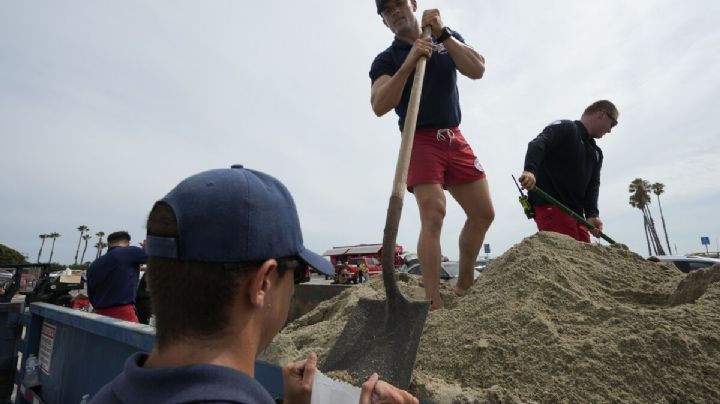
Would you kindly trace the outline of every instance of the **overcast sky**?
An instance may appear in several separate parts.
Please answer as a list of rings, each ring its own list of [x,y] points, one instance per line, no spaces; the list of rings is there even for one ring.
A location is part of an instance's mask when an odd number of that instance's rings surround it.
[[[36,260],[42,233],[59,232],[53,262],[73,263],[81,223],[90,227],[92,234],[127,229],[136,243],[144,238],[146,216],[153,203],[185,177],[204,170],[239,163],[277,176],[289,187],[298,205],[306,246],[321,253],[332,246],[381,242],[400,139],[394,112],[377,119],[370,108],[368,71],[373,58],[390,44],[393,36],[376,14],[372,0],[320,1],[172,1],[9,1],[0,1],[0,241]],[[610,99],[620,108],[619,126],[598,142],[605,154],[599,206],[606,233],[642,255],[647,255],[641,212],[628,204],[628,184],[636,177],[666,184],[662,202],[671,243],[682,254],[704,250],[699,237],[709,236],[714,251],[720,238],[718,169],[720,139],[713,121],[720,110],[720,1],[643,0],[594,2],[578,0],[482,2],[474,0],[419,1],[419,9],[439,7],[445,24],[458,32],[486,58],[486,75],[480,80],[459,79],[464,133],[487,171],[497,217],[486,238],[495,257],[537,230],[522,212],[510,174],[521,174],[527,142],[555,119],[578,119],[585,106],[598,99]],[[414,198],[407,193],[397,242],[414,252],[420,223]],[[458,259],[457,238],[465,217],[457,204],[451,201],[442,235],[443,254]],[[651,205],[661,231],[656,200]]]

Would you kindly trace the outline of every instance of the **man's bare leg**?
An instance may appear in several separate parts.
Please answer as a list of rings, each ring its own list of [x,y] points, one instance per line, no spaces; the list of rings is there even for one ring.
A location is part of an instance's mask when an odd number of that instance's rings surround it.
[[[426,297],[432,301],[431,310],[443,308],[443,301],[439,291],[441,258],[440,236],[446,209],[446,202],[444,192],[440,184],[423,184],[414,186],[414,193],[420,213],[421,227],[417,248],[425,291]]]
[[[451,194],[465,211],[467,218],[459,238],[459,278],[454,290],[456,294],[461,295],[474,284],[474,266],[483,243],[486,233],[494,219],[495,214],[490,195],[487,179],[481,179],[471,183],[449,186],[448,189]]]

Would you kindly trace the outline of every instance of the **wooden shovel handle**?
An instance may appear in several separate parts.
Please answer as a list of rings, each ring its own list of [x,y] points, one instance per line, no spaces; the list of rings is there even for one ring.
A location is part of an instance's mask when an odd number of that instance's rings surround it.
[[[411,154],[425,73],[427,58],[422,57],[417,61],[413,83],[408,105],[395,173],[393,188],[388,207],[382,247],[382,258],[383,278],[387,299],[402,297],[395,280],[394,259],[397,236],[401,215]],[[430,27],[424,27],[422,36],[427,37],[430,33]]]

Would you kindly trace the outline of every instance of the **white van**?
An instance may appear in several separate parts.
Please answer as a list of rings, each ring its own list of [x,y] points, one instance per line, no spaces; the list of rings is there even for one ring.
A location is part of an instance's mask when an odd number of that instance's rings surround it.
[[[648,260],[656,262],[671,262],[681,271],[685,273],[700,269],[709,267],[720,263],[720,259],[710,258],[706,257],[690,256],[657,255],[649,257]]]

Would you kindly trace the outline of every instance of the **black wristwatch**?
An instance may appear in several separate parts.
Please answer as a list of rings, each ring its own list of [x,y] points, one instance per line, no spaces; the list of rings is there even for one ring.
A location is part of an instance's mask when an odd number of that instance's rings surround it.
[[[448,39],[452,36],[452,32],[447,26],[443,28],[442,33],[439,37],[436,38],[437,43],[441,43]]]

